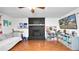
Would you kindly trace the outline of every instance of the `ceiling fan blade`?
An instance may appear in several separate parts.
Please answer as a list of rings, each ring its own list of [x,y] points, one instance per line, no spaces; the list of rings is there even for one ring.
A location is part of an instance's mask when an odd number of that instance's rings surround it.
[[[26,7],[24,7],[17,7],[21,9],[24,8]]]
[[[38,7],[36,8],[45,9],[45,7],[44,7]]]
[[[33,9],[31,9],[31,12],[34,13],[36,11]]]

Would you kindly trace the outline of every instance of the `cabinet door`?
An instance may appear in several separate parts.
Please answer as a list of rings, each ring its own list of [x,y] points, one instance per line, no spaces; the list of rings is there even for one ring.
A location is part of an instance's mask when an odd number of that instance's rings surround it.
[[[71,46],[72,50],[79,50],[79,37],[76,37],[72,39],[72,43]]]

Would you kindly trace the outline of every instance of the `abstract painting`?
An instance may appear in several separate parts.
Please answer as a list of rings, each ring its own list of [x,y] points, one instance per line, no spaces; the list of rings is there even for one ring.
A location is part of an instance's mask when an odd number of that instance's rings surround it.
[[[19,23],[19,28],[23,29],[26,28],[27,28],[27,23]]]
[[[9,26],[11,25],[11,21],[7,20],[3,20],[3,25],[8,27]]]
[[[71,15],[62,19],[59,20],[59,25],[61,29],[77,29],[76,16],[74,13],[73,15]]]

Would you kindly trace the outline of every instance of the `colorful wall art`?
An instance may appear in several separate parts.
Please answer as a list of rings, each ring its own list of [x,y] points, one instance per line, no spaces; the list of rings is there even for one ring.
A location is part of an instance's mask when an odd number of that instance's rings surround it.
[[[27,28],[27,23],[19,23],[19,28],[22,29]]]
[[[11,25],[11,21],[7,20],[3,20],[3,25],[8,27],[9,26]]]
[[[62,19],[59,20],[59,24],[61,29],[77,29],[76,16],[74,13],[73,15],[71,15]]]

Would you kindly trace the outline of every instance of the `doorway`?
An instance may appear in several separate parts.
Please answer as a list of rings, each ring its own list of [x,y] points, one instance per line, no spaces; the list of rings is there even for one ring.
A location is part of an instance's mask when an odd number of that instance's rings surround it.
[[[45,39],[45,18],[29,18],[29,39],[37,39],[37,40],[41,39]]]

